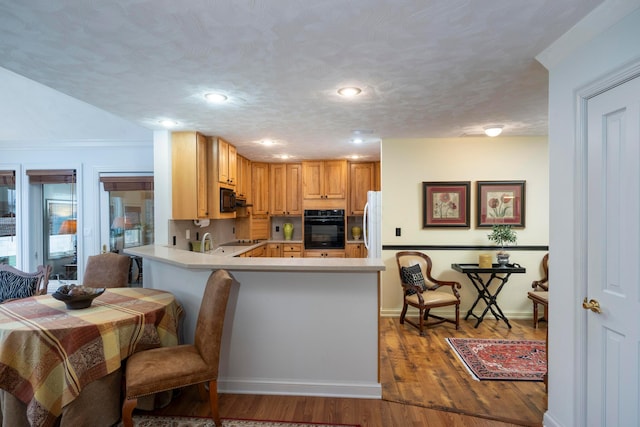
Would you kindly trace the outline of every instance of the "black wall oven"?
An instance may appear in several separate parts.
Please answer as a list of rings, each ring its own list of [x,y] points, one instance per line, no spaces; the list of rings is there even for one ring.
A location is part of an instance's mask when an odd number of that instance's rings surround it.
[[[304,210],[304,237],[305,249],[345,249],[345,212],[342,208],[332,210]]]

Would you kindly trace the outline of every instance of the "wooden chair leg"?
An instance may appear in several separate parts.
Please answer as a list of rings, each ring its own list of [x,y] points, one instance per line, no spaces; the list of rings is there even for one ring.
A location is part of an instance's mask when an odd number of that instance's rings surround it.
[[[222,425],[219,412],[218,403],[217,380],[213,380],[209,382],[209,396],[211,414],[216,426],[217,427],[223,426]]]
[[[455,325],[457,331],[459,328],[459,304],[456,304],[455,309]]]
[[[122,417],[123,427],[133,427],[132,413],[137,405],[137,398],[129,398],[124,401],[122,409]]]
[[[419,322],[419,326],[420,336],[424,336],[424,319],[428,316],[429,310],[420,309]]]
[[[405,303],[403,305],[403,309],[401,313],[400,320],[400,324],[404,324],[406,313],[407,313],[408,305],[409,304]]]
[[[208,396],[206,388],[205,385],[205,383],[199,383],[197,386],[200,400],[205,401],[209,399],[210,393],[210,391]]]
[[[534,329],[537,329],[538,325],[538,317],[539,313],[538,308],[538,304],[535,302],[533,302],[533,325]]]

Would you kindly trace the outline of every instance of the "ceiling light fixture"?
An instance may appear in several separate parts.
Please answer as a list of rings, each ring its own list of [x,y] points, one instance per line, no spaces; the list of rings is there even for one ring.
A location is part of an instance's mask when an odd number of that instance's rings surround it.
[[[352,139],[352,142],[356,144],[360,144],[364,142],[365,141],[361,138],[360,138],[357,137]]]
[[[214,103],[221,103],[227,101],[228,97],[225,95],[218,93],[208,93],[204,95],[204,96],[207,101]]]
[[[166,119],[162,120],[160,120],[159,123],[163,126],[169,128],[174,127],[178,125],[178,122],[174,120]]]
[[[360,88],[356,87],[343,87],[338,90],[338,94],[345,97],[352,97],[360,94],[362,91]]]
[[[503,127],[502,125],[492,125],[484,128],[484,131],[486,135],[490,137],[494,137],[499,135],[502,133]]]
[[[274,144],[274,142],[270,139],[265,139],[259,142],[263,145],[265,145],[269,146]]]

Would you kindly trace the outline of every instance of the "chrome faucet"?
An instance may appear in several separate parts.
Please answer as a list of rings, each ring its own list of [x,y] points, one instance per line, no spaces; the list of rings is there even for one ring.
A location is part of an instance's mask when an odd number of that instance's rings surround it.
[[[207,239],[209,240],[210,244],[210,250],[213,249],[213,241],[211,236],[209,232],[206,232],[203,236],[201,242],[200,248],[200,252],[204,253],[205,251],[205,243]]]

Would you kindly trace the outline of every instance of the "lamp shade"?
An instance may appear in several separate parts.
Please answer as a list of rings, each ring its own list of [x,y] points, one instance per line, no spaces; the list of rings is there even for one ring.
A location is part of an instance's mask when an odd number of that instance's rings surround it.
[[[71,220],[64,220],[61,225],[59,231],[58,229],[58,234],[76,234],[77,228],[77,220],[73,219]]]

